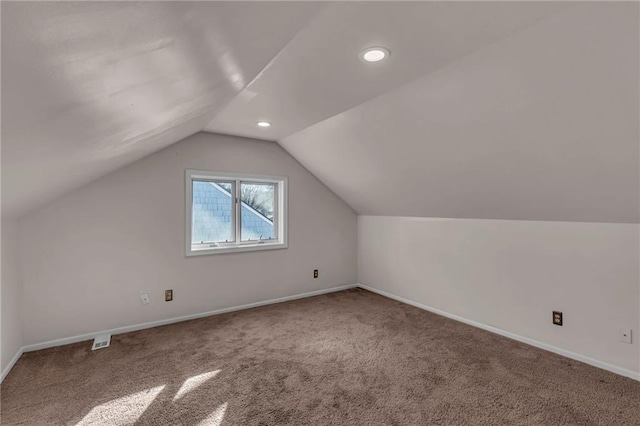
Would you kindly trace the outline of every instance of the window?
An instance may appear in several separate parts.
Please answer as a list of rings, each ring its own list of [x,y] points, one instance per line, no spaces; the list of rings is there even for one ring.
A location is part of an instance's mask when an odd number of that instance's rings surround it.
[[[186,170],[186,256],[283,248],[287,248],[287,178],[280,176],[269,176]]]

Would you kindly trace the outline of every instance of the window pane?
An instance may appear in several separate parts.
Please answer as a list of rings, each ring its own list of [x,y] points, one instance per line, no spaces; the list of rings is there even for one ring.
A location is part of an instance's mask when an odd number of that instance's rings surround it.
[[[241,241],[276,238],[274,227],[276,184],[266,183],[241,183],[241,198],[242,202],[241,215]]]
[[[192,244],[204,243],[233,241],[233,191],[233,184],[229,182],[209,181],[199,181],[193,180],[192,207],[193,216],[192,221]]]

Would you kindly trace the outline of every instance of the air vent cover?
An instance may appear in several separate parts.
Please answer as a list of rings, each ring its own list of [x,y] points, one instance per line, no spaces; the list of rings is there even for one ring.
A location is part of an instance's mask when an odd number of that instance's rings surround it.
[[[102,335],[96,337],[93,343],[92,350],[95,350],[105,348],[110,346],[110,343],[111,335]]]

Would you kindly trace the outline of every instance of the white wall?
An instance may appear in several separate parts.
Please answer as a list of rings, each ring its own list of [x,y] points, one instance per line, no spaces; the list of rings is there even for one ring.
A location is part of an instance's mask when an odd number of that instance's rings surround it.
[[[459,219],[440,219],[358,216],[358,266],[359,282],[437,309],[567,350],[635,372],[640,372],[640,331],[639,224],[623,224]],[[634,328],[634,343],[630,345],[618,342],[617,332],[620,327]],[[564,327],[554,326],[551,321],[552,310],[561,310],[564,314]]]
[[[1,371],[3,372],[21,347],[22,343],[22,331],[20,314],[21,290],[19,278],[17,221],[3,218],[1,225],[1,287],[0,291],[1,297],[1,310],[0,319],[1,323],[0,356]]]
[[[356,214],[280,147],[275,143],[204,133],[199,133],[129,166],[77,190],[20,221],[24,292],[24,344],[32,344],[107,329],[208,311],[356,282]],[[285,175],[289,177],[289,249],[190,257],[184,256],[185,172],[187,168],[222,171]],[[174,302],[163,302],[164,289],[174,289]],[[152,303],[143,306],[139,298],[140,292],[149,292]],[[312,279],[315,268],[321,273],[319,279]]]

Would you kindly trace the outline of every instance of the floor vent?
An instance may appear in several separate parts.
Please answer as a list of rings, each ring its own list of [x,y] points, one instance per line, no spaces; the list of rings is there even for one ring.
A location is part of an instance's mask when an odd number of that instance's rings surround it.
[[[96,337],[93,343],[92,350],[95,350],[104,348],[109,347],[111,338],[111,335],[102,335]]]

